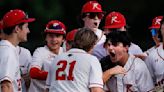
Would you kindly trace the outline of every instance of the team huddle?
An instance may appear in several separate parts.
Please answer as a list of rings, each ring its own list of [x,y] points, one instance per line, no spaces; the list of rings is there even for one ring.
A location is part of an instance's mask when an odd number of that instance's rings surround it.
[[[96,0],[92,0],[85,3],[82,8],[80,16],[83,22],[83,27],[81,28],[75,29],[69,32],[67,30],[65,24],[58,20],[52,20],[47,23],[44,30],[45,46],[36,48],[32,55],[29,50],[23,47],[19,46],[19,43],[27,41],[27,36],[30,32],[28,26],[30,22],[34,22],[36,18],[29,18],[23,10],[17,9],[11,10],[5,14],[0,23],[0,92],[164,92],[164,70],[162,69],[164,65],[164,48],[163,44],[164,36],[164,20],[163,16],[158,16],[153,19],[152,24],[149,28],[155,45],[151,48],[144,52],[142,50],[139,46],[132,42],[132,40],[129,34],[124,15],[119,12],[113,11],[106,15],[105,20],[105,25],[103,26],[103,30],[99,29],[99,25],[105,14],[100,4]]]

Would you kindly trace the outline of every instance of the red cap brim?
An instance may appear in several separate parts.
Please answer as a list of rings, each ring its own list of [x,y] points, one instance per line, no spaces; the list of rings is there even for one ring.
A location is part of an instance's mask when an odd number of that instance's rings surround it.
[[[54,34],[52,33],[57,34],[65,34],[65,32],[58,30],[59,31],[51,30],[45,30],[45,33],[50,33]]]
[[[22,22],[31,22],[35,21],[35,18],[30,18],[26,19],[20,21]]]
[[[126,25],[120,24],[119,25],[115,25],[105,26],[102,28],[120,28]]]

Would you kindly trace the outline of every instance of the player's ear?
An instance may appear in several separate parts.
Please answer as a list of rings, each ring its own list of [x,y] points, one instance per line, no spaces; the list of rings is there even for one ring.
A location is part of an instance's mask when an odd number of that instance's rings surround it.
[[[127,45],[126,44],[125,48],[128,53],[129,46]]]
[[[17,31],[18,33],[20,29],[18,25],[17,24],[13,30],[13,32],[17,33]]]

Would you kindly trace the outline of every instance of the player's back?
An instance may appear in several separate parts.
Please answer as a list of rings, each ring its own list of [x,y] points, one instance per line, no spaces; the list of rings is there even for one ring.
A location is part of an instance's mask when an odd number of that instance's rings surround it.
[[[53,67],[50,72],[52,73],[50,80],[51,83],[50,92],[89,92],[89,88],[94,86],[96,85],[101,86],[103,85],[102,80],[102,73],[100,64],[97,58],[91,55],[86,53],[85,51],[78,49],[72,49],[66,53],[64,53],[61,55],[57,56],[52,65]]]

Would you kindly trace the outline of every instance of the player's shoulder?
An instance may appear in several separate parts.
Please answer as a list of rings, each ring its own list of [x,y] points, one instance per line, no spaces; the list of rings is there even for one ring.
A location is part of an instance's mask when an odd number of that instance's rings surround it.
[[[163,45],[161,45],[159,46],[155,48],[154,46],[153,50],[152,48],[150,52],[149,50],[148,56],[150,59],[151,57],[154,58],[158,56],[157,51],[160,51],[158,52],[162,51],[163,53]]]
[[[64,52],[60,54],[55,57],[56,59],[61,58],[68,57],[70,53],[70,56],[72,56],[71,53],[67,52]]]
[[[141,71],[145,69],[146,67],[147,69],[145,62],[141,59],[137,57],[134,56],[134,60],[135,68],[136,70]]]
[[[3,54],[3,55],[7,53],[8,54],[10,54],[14,51],[15,51],[16,48],[12,45],[11,46],[11,42],[10,44],[7,40],[4,40],[0,41],[0,53]],[[13,50],[13,49],[14,49],[15,50]]]
[[[27,48],[19,46],[19,48],[18,49],[22,52],[26,53],[30,53],[30,52]]]
[[[135,44],[136,43],[131,43],[130,47],[138,49],[140,49],[139,45]]]
[[[87,54],[86,57],[87,58],[89,62],[99,62],[100,63],[97,57],[93,55],[89,54]]]
[[[37,47],[34,52],[42,52],[43,53],[49,51],[48,47],[46,46],[42,47]]]

